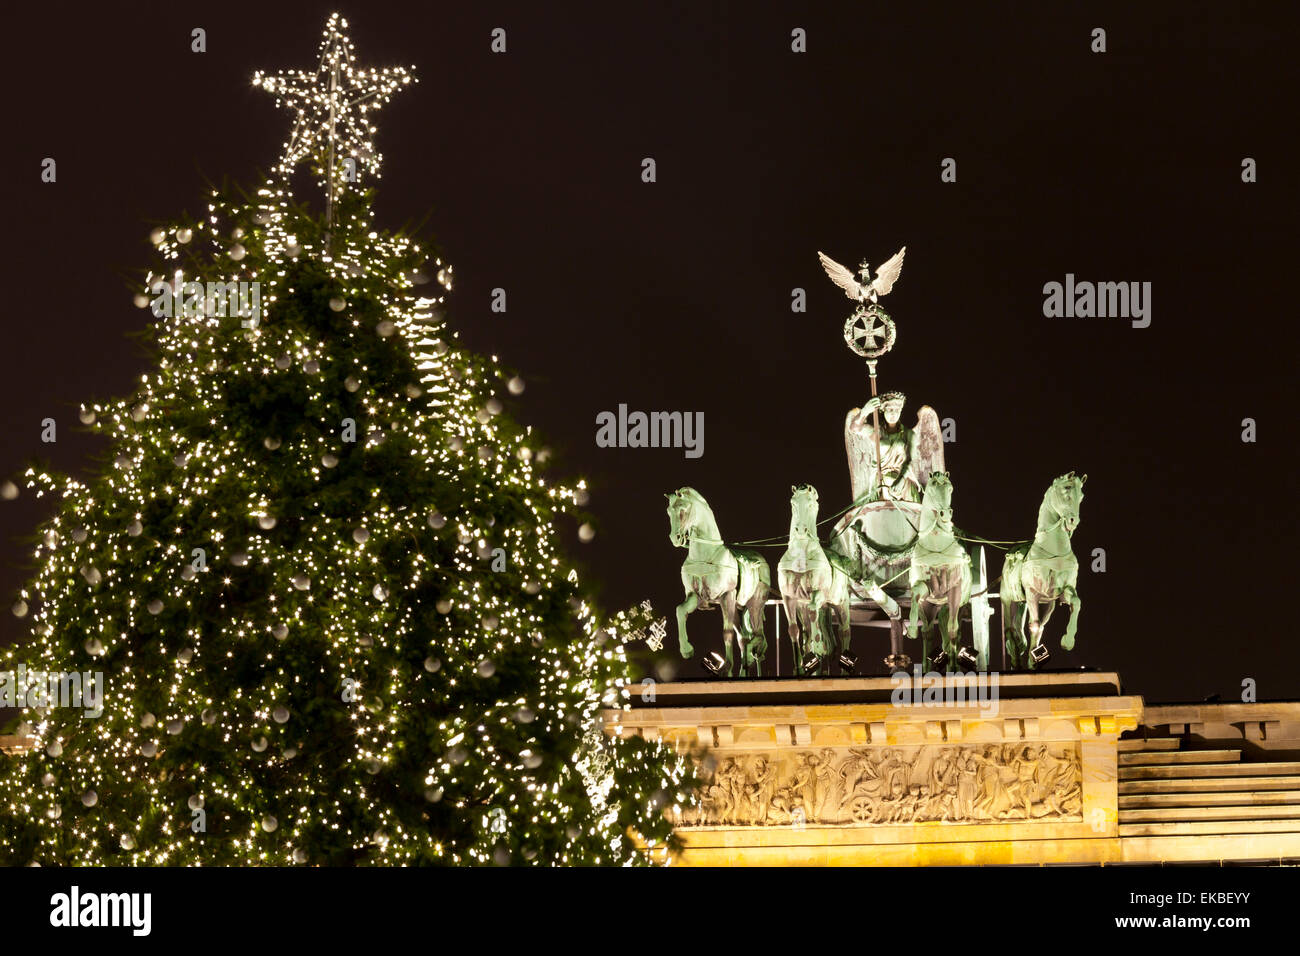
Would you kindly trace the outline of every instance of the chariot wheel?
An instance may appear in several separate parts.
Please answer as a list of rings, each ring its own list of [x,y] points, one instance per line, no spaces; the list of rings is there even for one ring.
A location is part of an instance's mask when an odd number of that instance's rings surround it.
[[[851,799],[849,808],[853,821],[861,823],[868,822],[874,814],[874,810],[870,798],[864,795],[857,795]]]

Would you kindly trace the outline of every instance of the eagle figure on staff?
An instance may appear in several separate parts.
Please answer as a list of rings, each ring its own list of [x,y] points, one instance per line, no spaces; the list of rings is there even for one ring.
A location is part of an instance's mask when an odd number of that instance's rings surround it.
[[[885,262],[877,271],[876,276],[872,280],[869,265],[866,261],[861,263],[859,273],[862,277],[860,282],[854,275],[852,271],[819,251],[818,256],[827,275],[836,285],[843,289],[849,299],[859,302],[868,301],[875,304],[878,297],[888,294],[901,273],[906,246]]]

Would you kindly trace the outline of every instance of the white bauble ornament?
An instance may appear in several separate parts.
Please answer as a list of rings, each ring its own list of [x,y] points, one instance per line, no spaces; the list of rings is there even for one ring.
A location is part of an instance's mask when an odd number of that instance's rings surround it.
[[[272,815],[266,815],[261,822],[261,828],[268,833],[274,832],[278,826],[278,821],[276,817]]]
[[[527,707],[521,707],[514,714],[516,721],[526,724],[532,723],[535,719],[536,715],[532,709]]]
[[[166,239],[166,231],[162,228],[155,228],[150,233],[150,241],[156,245],[160,244]]]
[[[291,580],[294,588],[304,591],[309,589],[311,585],[310,578],[304,574],[296,574]]]
[[[104,649],[102,643],[96,638],[88,638],[84,643],[84,647],[88,654],[94,656],[98,656],[102,654]]]
[[[98,801],[98,797],[96,791],[92,790],[87,790],[83,794],[81,799],[85,807],[92,807],[96,805]]]
[[[184,723],[182,719],[175,719],[168,721],[166,727],[167,733],[171,735],[178,735],[183,731]]]
[[[136,843],[134,838],[130,833],[122,835],[119,842],[122,849],[129,851],[135,849]]]
[[[351,393],[356,392],[360,386],[359,380],[352,376],[348,376],[345,380],[344,385],[346,390]]]
[[[48,756],[56,758],[61,756],[63,749],[61,744],[57,739],[48,745],[46,749]]]
[[[328,302],[330,309],[336,312],[342,311],[346,307],[346,303],[344,299],[337,297],[332,297]]]
[[[575,503],[579,506],[585,506],[589,503],[590,497],[588,491],[584,489],[578,489],[575,493],[574,497]]]
[[[441,787],[431,788],[424,790],[424,797],[428,802],[435,803],[439,802],[442,798],[445,790]]]
[[[194,579],[197,573],[192,565],[186,564],[182,569],[181,574],[182,580],[189,581]]]
[[[308,857],[306,851],[301,848],[295,848],[292,854],[293,863],[302,864],[306,864]]]
[[[190,459],[190,455],[185,453],[176,455],[173,459],[174,465],[179,468],[184,468],[188,463]]]
[[[272,635],[278,640],[283,640],[287,638],[289,630],[286,624],[281,623],[276,625],[272,628]]]
[[[147,403],[142,403],[133,407],[130,414],[132,418],[135,422],[143,421],[147,415],[148,409]]]
[[[47,771],[41,778],[42,785],[47,786],[52,786],[56,781],[55,775]]]
[[[441,599],[436,602],[436,610],[441,614],[446,615],[450,613],[452,609],[453,603],[450,599]]]
[[[530,752],[523,758],[524,766],[530,769],[537,769],[543,762],[541,755]]]
[[[58,532],[52,529],[47,530],[43,538],[45,546],[52,549],[58,546],[60,539]]]
[[[359,544],[365,543],[368,539],[370,535],[369,530],[359,527],[353,530],[352,535],[354,541]]]
[[[339,461],[338,457],[331,453],[325,453],[321,459],[322,465],[326,468],[331,468],[336,467]]]
[[[246,248],[241,244],[237,243],[232,245],[229,251],[229,255],[233,260],[238,261],[242,260],[246,254]]]
[[[133,304],[138,308],[146,308],[150,303],[150,298],[146,295],[142,293],[137,293],[133,298]]]
[[[215,710],[211,708],[206,708],[201,713],[201,720],[206,725],[211,725],[215,723],[218,716]]]
[[[62,807],[56,804],[50,807],[47,811],[47,816],[53,819],[57,819],[61,817],[62,811]]]
[[[194,652],[192,648],[184,648],[178,653],[177,657],[178,661],[184,664],[188,664],[193,660]]]
[[[375,598],[380,601],[385,601],[388,596],[388,590],[379,584],[376,584],[372,590],[372,593]]]
[[[20,599],[19,601],[15,602],[11,609],[15,616],[20,618],[25,617],[29,610],[28,605],[25,601]]]
[[[423,390],[419,387],[409,383],[405,388],[405,393],[408,397],[413,399],[419,397],[423,394]]]
[[[585,543],[589,542],[594,539],[595,533],[594,527],[588,523],[583,523],[578,530],[578,534],[579,540]]]
[[[79,413],[79,419],[83,424],[90,425],[96,421],[97,415],[92,409],[85,408],[83,407]]]
[[[375,330],[378,335],[385,338],[393,335],[396,330],[396,325],[391,320],[383,319],[376,325]]]
[[[91,566],[84,566],[80,569],[82,574],[89,584],[96,585],[100,583],[102,579],[102,575],[98,569]]]
[[[120,468],[125,469],[131,467],[133,460],[129,455],[121,454],[115,458],[115,464]]]
[[[431,673],[435,673],[441,669],[441,661],[434,657],[430,656],[425,659],[424,664],[425,670]]]
[[[320,370],[320,365],[319,361],[312,359],[304,363],[303,370],[308,374],[317,374]]]
[[[287,352],[277,357],[274,362],[275,366],[280,369],[287,369],[292,363],[292,357]]]
[[[491,413],[485,408],[480,408],[476,413],[476,418],[480,423],[485,424],[492,418]]]
[[[187,802],[189,809],[194,810],[202,809],[204,807],[205,801],[201,795],[195,794],[190,797]]]
[[[501,401],[494,397],[486,403],[485,409],[490,415],[495,416],[500,414],[503,410],[503,405]]]
[[[176,234],[176,238],[179,243],[184,244],[190,242],[193,236],[192,230],[188,228],[182,228],[177,230]]]
[[[88,533],[86,529],[82,527],[78,527],[72,531],[72,537],[75,543],[80,543],[84,542],[88,535]]]
[[[488,678],[492,676],[495,672],[495,665],[493,661],[485,659],[478,664],[477,671],[481,677]]]
[[[440,529],[446,525],[447,519],[440,513],[436,511],[428,517],[427,522],[430,527],[434,529]]]
[[[289,720],[290,716],[288,709],[281,705],[276,707],[272,714],[273,719],[276,723],[283,724]]]
[[[268,739],[264,736],[259,736],[251,742],[251,746],[254,751],[259,753],[265,751],[268,745]]]
[[[291,746],[284,749],[282,754],[284,759],[289,760],[297,756],[298,752],[297,747]]]
[[[156,598],[149,601],[147,605],[147,609],[150,614],[155,616],[161,613],[164,608],[163,602],[159,599]]]
[[[158,748],[157,742],[149,741],[141,746],[141,754],[146,757],[152,758],[157,754]]]
[[[155,725],[156,719],[154,715],[150,712],[145,712],[141,717],[140,722],[140,726],[147,729]]]
[[[133,537],[142,535],[143,530],[143,526],[140,520],[136,519],[129,524],[126,529],[128,534]]]
[[[540,586],[537,582],[529,581],[524,584],[523,588],[525,592],[531,595],[537,595],[540,591]]]
[[[515,376],[510,379],[507,384],[507,388],[512,395],[521,395],[525,389],[525,382],[520,376]]]
[[[269,436],[264,438],[263,445],[269,450],[276,450],[282,445],[281,438]]]
[[[258,526],[264,530],[272,530],[276,525],[278,520],[274,517],[269,515],[263,515],[258,517]]]
[[[246,552],[238,551],[231,554],[230,559],[230,563],[235,566],[240,567],[246,566],[249,562],[249,556]]]

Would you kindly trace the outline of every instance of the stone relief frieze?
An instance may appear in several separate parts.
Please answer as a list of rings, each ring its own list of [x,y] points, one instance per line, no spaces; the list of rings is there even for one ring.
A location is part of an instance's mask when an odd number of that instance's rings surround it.
[[[953,824],[1082,820],[1082,771],[1077,743],[1023,743],[943,746],[832,748],[712,755],[705,765],[713,771],[703,787],[700,806],[683,814],[683,826],[710,826],[893,825],[932,822]]]

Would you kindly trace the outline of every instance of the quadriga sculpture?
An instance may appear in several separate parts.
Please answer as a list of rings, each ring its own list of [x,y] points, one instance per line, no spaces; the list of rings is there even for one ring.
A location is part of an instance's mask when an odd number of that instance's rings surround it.
[[[721,607],[723,619],[723,637],[727,676],[732,676],[737,661],[733,656],[733,637],[739,644],[739,670],[742,677],[750,667],[758,675],[766,655],[763,608],[770,591],[771,576],[767,562],[756,552],[730,547],[722,540],[715,518],[704,497],[693,488],[685,487],[667,496],[671,544],[689,551],[680,571],[687,599],[676,608],[681,657],[688,659],[695,653],[687,634],[686,617],[698,608]]]
[[[1004,562],[1000,588],[1004,638],[1011,666],[1032,668],[1046,659],[1048,654],[1041,642],[1043,630],[1057,602],[1071,606],[1071,616],[1061,643],[1063,649],[1070,650],[1074,644],[1081,604],[1076,589],[1079,564],[1072,551],[1072,534],[1079,524],[1083,485],[1087,478],[1071,472],[1056,479],[1045,494],[1038,513],[1036,534],[1031,545],[1009,551]],[[1028,620],[1028,642],[1025,633],[1026,616]]]
[[[972,572],[969,554],[955,536],[952,520],[952,484],[947,472],[933,472],[925,486],[917,536],[912,554],[909,576],[911,607],[908,627],[910,637],[916,638],[919,618],[923,632],[923,659],[929,664],[929,634],[937,622],[948,667],[958,668],[960,611],[971,599]]]
[[[850,637],[850,579],[845,569],[846,560],[823,549],[817,535],[818,495],[813,487],[805,484],[792,487],[790,532],[788,546],[778,565],[778,581],[784,606],[789,619],[788,629],[793,651],[795,674],[802,674],[806,671],[805,656],[810,654],[817,659],[813,669],[820,674],[828,669],[837,645],[831,630],[830,616],[834,614],[839,635],[838,648],[840,652],[848,652]]]

